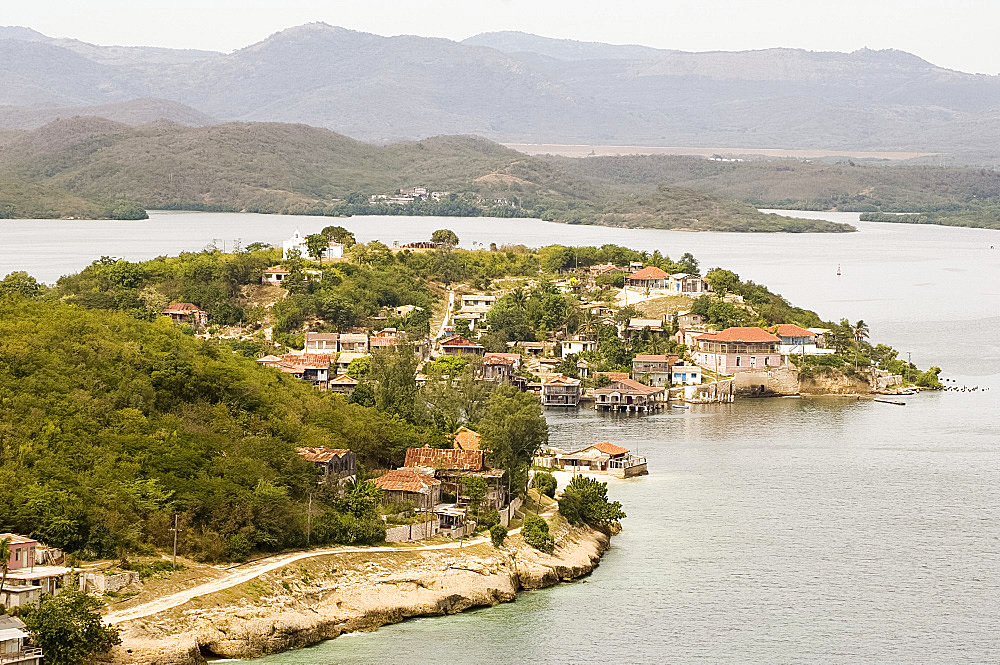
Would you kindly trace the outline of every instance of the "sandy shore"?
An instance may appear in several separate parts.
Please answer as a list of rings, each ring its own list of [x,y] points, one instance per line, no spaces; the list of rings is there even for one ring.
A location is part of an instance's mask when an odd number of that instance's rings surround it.
[[[462,550],[353,552],[318,556],[269,571],[242,584],[204,596],[194,597],[184,604],[153,615],[119,623],[124,643],[112,651],[106,662],[142,665],[189,665],[215,657],[250,658],[309,645],[353,631],[370,630],[411,617],[443,615],[514,600],[520,590],[543,588],[585,576],[597,566],[610,541],[605,533],[584,527],[571,527],[559,518],[552,521],[552,531],[558,545],[550,556],[525,545],[519,536],[511,536],[501,550],[485,542]]]

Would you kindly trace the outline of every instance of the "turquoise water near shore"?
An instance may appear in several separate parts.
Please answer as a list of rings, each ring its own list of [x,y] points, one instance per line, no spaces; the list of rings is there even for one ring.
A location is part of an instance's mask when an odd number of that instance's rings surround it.
[[[584,581],[522,596],[516,603],[449,617],[414,620],[255,661],[272,665],[391,663],[769,663],[1000,663],[1000,403],[1000,251],[1000,231],[859,222],[859,233],[822,235],[691,233],[559,225],[530,220],[395,218],[330,219],[205,213],[154,213],[148,222],[44,222],[0,219],[0,274],[21,268],[50,281],[105,254],[135,259],[199,249],[214,238],[279,241],[297,228],[310,233],[332,222],[348,226],[361,240],[408,241],[427,238],[434,228],[453,228],[465,244],[619,244],[677,255],[690,250],[708,267],[724,265],[829,318],[865,319],[875,341],[890,343],[922,365],[937,364],[956,385],[989,387],[990,391],[929,393],[907,398],[907,407],[839,399],[773,399],[674,410],[642,418],[602,416],[590,411],[548,412],[552,442],[558,445],[610,440],[649,457],[650,477],[612,483],[610,492],[630,514],[598,570]],[[799,213],[839,221],[856,221],[857,214]]]

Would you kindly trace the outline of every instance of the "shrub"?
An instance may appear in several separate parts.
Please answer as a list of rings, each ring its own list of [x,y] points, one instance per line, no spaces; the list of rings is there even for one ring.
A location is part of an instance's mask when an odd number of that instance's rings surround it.
[[[496,526],[500,524],[500,517],[498,511],[494,510],[479,512],[477,523],[477,529],[491,530]]]
[[[521,534],[525,542],[536,549],[550,554],[554,548],[554,540],[549,533],[549,528],[544,519],[534,515],[528,515],[525,518]]]
[[[252,544],[245,535],[239,533],[227,538],[225,550],[225,557],[231,561],[245,561],[249,556],[253,548]]]
[[[595,527],[607,527],[617,522],[626,516],[619,502],[610,502],[607,498],[607,483],[601,482],[594,479],[581,476],[576,476],[568,485],[559,501],[559,511],[570,523],[576,525],[585,523]]]
[[[551,473],[545,472],[538,472],[534,475],[532,485],[535,487],[543,494],[553,499],[557,486],[557,482],[555,478]]]
[[[503,544],[507,536],[508,532],[507,528],[500,524],[495,524],[489,530],[492,543],[495,548],[500,548]]]

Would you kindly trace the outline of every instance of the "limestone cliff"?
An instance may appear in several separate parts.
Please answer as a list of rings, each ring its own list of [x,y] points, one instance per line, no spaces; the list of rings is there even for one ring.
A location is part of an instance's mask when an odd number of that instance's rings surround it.
[[[609,545],[609,537],[600,531],[582,527],[559,529],[556,549],[550,556],[524,545],[519,537],[510,537],[508,547],[499,550],[486,543],[460,550],[414,551],[401,548],[398,552],[341,554],[317,557],[286,566],[241,585],[197,599],[175,609],[122,625],[123,644],[110,654],[110,663],[143,665],[186,665],[205,662],[206,657],[249,658],[305,646],[352,631],[370,630],[411,617],[449,614],[514,600],[519,590],[541,588],[581,577],[592,571]]]

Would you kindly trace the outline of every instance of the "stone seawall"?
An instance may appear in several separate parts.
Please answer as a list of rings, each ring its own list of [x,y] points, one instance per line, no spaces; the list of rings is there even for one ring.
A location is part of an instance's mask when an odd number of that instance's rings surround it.
[[[166,612],[121,625],[123,643],[109,654],[108,663],[141,665],[194,665],[215,657],[245,659],[309,645],[353,631],[371,630],[412,617],[443,615],[514,600],[520,590],[537,589],[580,578],[594,570],[611,541],[605,533],[584,527],[564,526],[554,531],[558,544],[551,556],[530,548],[516,535],[499,551],[486,542],[462,550],[406,551],[321,556],[286,566],[234,588],[221,591]]]

